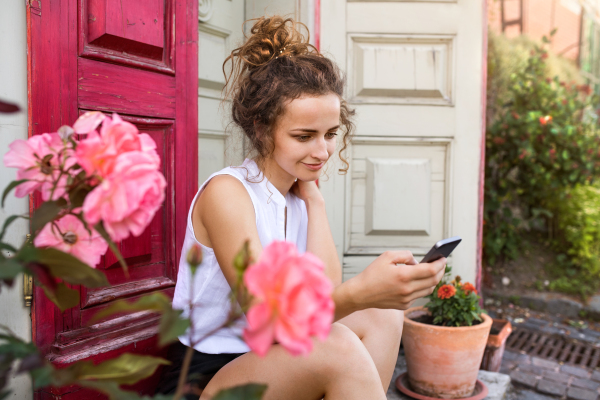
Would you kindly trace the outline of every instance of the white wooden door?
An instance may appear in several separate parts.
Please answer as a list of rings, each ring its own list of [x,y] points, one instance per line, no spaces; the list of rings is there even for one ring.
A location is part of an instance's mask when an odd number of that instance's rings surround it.
[[[328,206],[328,213],[339,255],[343,260],[344,280],[357,274],[384,250],[407,249],[421,257],[438,240],[459,234],[463,240],[450,259],[454,272],[472,282],[476,278],[478,261],[479,201],[482,126],[482,95],[484,88],[485,21],[484,0],[389,0],[385,1],[355,0],[329,0],[321,2],[321,49],[330,54],[347,73],[348,84],[346,98],[356,110],[356,136],[348,152],[351,166],[347,176],[330,173],[330,179],[320,181]]]
[[[243,141],[239,132],[227,126],[230,118],[226,107],[221,107],[221,92],[225,82],[222,69],[222,64],[231,51],[243,41],[242,25],[244,21],[245,0],[199,0],[198,64],[198,114],[198,144],[199,154],[198,167],[199,171],[198,176],[199,184],[203,183],[211,174],[229,165],[240,165],[244,155]]]

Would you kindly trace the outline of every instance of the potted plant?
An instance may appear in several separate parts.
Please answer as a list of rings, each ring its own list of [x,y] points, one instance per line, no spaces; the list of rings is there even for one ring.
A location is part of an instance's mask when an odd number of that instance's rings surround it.
[[[436,287],[433,293],[427,297],[430,301],[423,307],[415,307],[405,311],[405,317],[403,338],[408,374],[408,382],[414,392],[429,397],[451,399],[458,399],[472,396],[477,380],[477,376],[484,352],[492,323],[492,319],[480,308],[480,299],[474,286],[468,282],[462,283],[459,275],[449,283],[447,278],[451,269],[447,267],[445,277]]]

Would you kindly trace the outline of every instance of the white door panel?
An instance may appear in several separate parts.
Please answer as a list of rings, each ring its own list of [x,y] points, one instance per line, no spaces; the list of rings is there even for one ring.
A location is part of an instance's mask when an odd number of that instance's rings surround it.
[[[437,241],[449,236],[460,235],[464,240],[451,257],[454,272],[472,281],[476,275],[479,175],[481,153],[484,27],[483,0],[433,1],[361,1],[332,0],[321,3],[321,47],[347,72],[348,88],[346,98],[356,111],[356,136],[347,153],[351,167],[346,176],[330,174],[330,178],[321,182],[321,189],[326,198],[329,219],[339,253],[343,260],[345,280],[360,272],[378,255],[387,250],[409,249],[419,258]]]

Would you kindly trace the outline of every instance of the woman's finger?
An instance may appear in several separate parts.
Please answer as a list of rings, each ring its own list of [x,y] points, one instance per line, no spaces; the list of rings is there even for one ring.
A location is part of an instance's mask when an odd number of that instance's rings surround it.
[[[401,267],[403,268],[403,273],[407,274],[406,276],[406,280],[413,281],[431,278],[436,276],[442,273],[442,277],[445,269],[446,260],[447,259],[443,258],[430,263],[419,264]]]
[[[417,263],[413,255],[410,251],[387,251],[380,256],[381,257],[385,258],[388,262],[396,264],[405,264],[412,265]]]

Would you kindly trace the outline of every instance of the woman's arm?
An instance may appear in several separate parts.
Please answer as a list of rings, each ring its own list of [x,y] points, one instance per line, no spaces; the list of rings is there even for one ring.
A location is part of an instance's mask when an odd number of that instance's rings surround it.
[[[356,311],[371,308],[407,310],[416,299],[426,296],[432,293],[435,287],[444,275],[446,259],[443,258],[431,263],[417,264],[411,252],[407,251],[389,251],[382,254],[361,273],[336,287],[333,294],[333,298],[336,305],[334,321],[336,321]]]
[[[307,251],[315,255],[321,259],[325,265],[325,270],[326,274],[336,287],[340,285],[342,280],[342,272],[340,262],[330,228],[326,212],[324,199],[315,182],[304,182],[298,181],[292,188],[294,193],[305,202],[308,215],[307,244]]]
[[[197,238],[200,242],[213,249],[218,262],[225,277],[231,288],[235,287],[237,276],[233,264],[234,258],[247,239],[249,242],[251,255],[256,261],[262,252],[262,247],[257,229],[255,211],[250,196],[241,182],[232,176],[220,175],[213,178],[202,192],[197,201],[192,214],[194,229]]]

